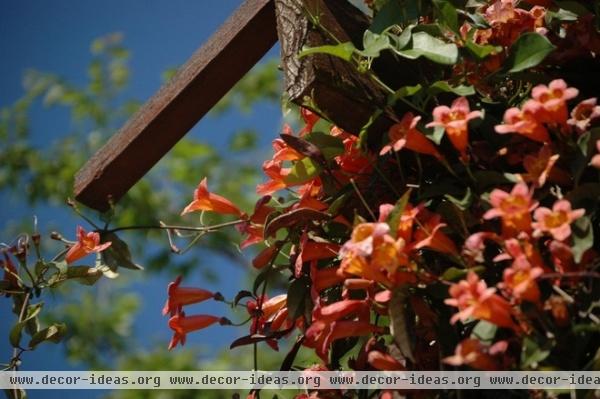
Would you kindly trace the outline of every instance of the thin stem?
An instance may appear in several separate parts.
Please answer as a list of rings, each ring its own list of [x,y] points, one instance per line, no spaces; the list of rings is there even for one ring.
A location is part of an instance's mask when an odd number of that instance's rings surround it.
[[[365,208],[369,213],[373,220],[376,221],[377,219],[360,191],[357,186],[354,180],[355,179],[350,179],[350,181],[361,202]]]
[[[157,225],[139,225],[127,226],[119,227],[108,230],[98,230],[98,232],[109,233],[114,233],[119,231],[130,230],[151,230],[155,229],[160,230],[176,230],[187,231],[204,232],[208,232],[222,228],[232,226],[246,222],[245,220],[238,219],[238,220],[227,222],[210,226],[201,226],[197,227],[193,226],[182,226],[161,224]]]
[[[377,165],[378,164],[373,164],[374,168],[376,171],[385,182],[396,195],[396,196],[400,197],[401,195],[393,184],[381,170]]]
[[[25,316],[26,310],[28,306],[31,295],[31,292],[27,292],[23,300],[23,303],[20,310],[18,319],[18,323],[22,322]],[[24,349],[15,347],[13,350],[13,355],[10,364],[11,365],[10,369],[18,370],[18,361]]]

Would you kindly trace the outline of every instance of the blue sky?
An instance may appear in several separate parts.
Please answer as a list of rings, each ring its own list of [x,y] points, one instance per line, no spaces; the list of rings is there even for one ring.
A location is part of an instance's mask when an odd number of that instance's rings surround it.
[[[31,68],[54,73],[76,83],[86,82],[86,69],[90,58],[89,45],[96,38],[111,32],[122,32],[125,38],[124,44],[132,53],[131,65],[132,78],[125,97],[146,100],[161,86],[161,73],[168,68],[182,64],[236,8],[240,2],[232,0],[210,0],[204,1],[182,0],[104,0],[66,0],[50,1],[40,0],[18,1],[0,0],[0,108],[11,104],[22,95],[21,76],[26,69]],[[272,105],[262,105],[249,115],[227,115],[223,118],[207,118],[199,123],[192,133],[217,146],[223,145],[230,134],[238,127],[252,127],[264,134],[263,143],[268,143],[276,134],[281,122],[280,108]],[[164,292],[167,281],[163,278],[141,279],[133,287],[145,297],[138,321],[144,320],[144,324],[138,323],[135,328],[141,340],[169,339],[170,333],[159,313],[165,298],[156,292]],[[40,106],[34,108],[31,115],[34,138],[40,145],[49,143],[70,129],[67,115]],[[20,206],[14,198],[0,196],[3,205],[0,209],[0,228],[10,221],[36,213],[40,219],[40,226],[49,225],[75,226],[76,220],[64,213],[49,212],[42,207],[31,209]],[[28,369],[69,369],[73,367],[64,361],[61,346],[47,345],[24,358]],[[10,347],[6,341],[7,329],[12,319],[7,301],[0,302],[0,362],[10,357]],[[213,345],[225,345],[237,333],[220,330],[210,333],[207,329],[202,338],[192,337],[192,342],[209,341]],[[30,398],[79,397],[82,393],[77,391],[32,392]],[[241,274],[221,259],[214,259],[215,266],[225,273],[235,273],[234,282],[241,280]],[[225,292],[233,292],[238,287],[224,286],[219,288]],[[278,56],[276,47],[267,56]],[[147,325],[157,326],[148,330]]]

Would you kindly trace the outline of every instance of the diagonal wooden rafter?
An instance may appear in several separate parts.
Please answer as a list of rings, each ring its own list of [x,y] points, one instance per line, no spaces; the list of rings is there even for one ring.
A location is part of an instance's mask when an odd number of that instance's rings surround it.
[[[116,202],[167,153],[259,60],[277,41],[274,7],[272,0],[246,0],[211,37],[179,70],[172,80],[160,89],[81,169],[75,177],[74,191],[76,199],[88,206],[100,210],[108,210],[110,197]]]

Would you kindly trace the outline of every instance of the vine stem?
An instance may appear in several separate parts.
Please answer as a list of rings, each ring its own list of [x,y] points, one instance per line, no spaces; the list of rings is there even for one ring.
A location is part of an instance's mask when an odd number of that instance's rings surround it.
[[[98,230],[98,232],[109,233],[114,233],[119,231],[132,230],[150,230],[154,229],[159,230],[179,230],[184,231],[207,232],[218,229],[226,227],[238,225],[246,222],[246,220],[239,219],[237,220],[223,223],[210,226],[188,226],[168,225],[164,224],[156,225],[140,225],[126,226],[105,230]]]
[[[373,220],[376,221],[377,219],[360,191],[357,186],[354,180],[355,179],[350,179],[350,181],[361,202],[366,209],[369,213]]]
[[[8,369],[18,371],[18,362],[22,353],[24,352],[24,349],[15,347],[13,350],[13,355]],[[25,314],[29,301],[31,294],[30,292],[27,292],[23,301],[19,314],[18,323],[22,322],[25,316]],[[19,398],[17,387],[14,390],[14,396]]]

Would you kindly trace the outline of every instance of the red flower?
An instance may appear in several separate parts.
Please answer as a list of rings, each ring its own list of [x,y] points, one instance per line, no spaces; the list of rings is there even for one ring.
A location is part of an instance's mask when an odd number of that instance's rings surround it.
[[[179,287],[182,277],[178,276],[174,282],[169,283],[168,288],[168,298],[162,312],[164,316],[169,313],[172,317],[177,313],[181,312],[184,305],[199,303],[215,297],[215,294],[207,290],[189,287]]]
[[[563,199],[555,202],[551,211],[549,208],[543,207],[536,209],[533,217],[537,220],[531,225],[535,229],[533,235],[537,237],[541,236],[545,233],[550,233],[557,241],[565,241],[571,234],[571,229],[570,224],[585,214],[585,210],[583,209],[572,210],[570,202]]]
[[[207,180],[205,177],[200,183],[194,193],[194,200],[182,211],[181,215],[196,211],[211,211],[222,214],[232,214],[241,217],[246,216],[243,212],[229,200],[221,196],[208,191]]]
[[[523,160],[523,165],[527,173],[522,175],[523,181],[532,183],[537,187],[542,187],[545,183],[556,162],[559,158],[559,154],[552,155],[551,147],[545,144],[536,155],[526,155]]]
[[[100,244],[100,235],[96,232],[91,232],[87,233],[81,226],[77,226],[77,243],[70,247],[65,257],[66,263],[72,263],[92,253],[98,253],[104,250],[110,246],[111,242]]]
[[[457,307],[460,311],[451,317],[452,324],[459,320],[464,321],[470,318],[488,321],[501,327],[514,328],[515,325],[511,317],[511,308],[509,303],[504,299],[495,293],[496,288],[488,288],[484,280],[480,280],[478,275],[470,270],[466,279],[452,285],[449,291],[451,298],[444,301],[447,305]]]
[[[597,98],[591,98],[581,102],[573,108],[571,114],[571,118],[567,120],[568,124],[575,127],[578,133],[583,133],[587,131],[590,126],[592,121],[600,117],[600,106],[597,105]]]
[[[518,183],[513,187],[512,191],[508,193],[499,189],[494,189],[490,195],[490,201],[493,208],[489,210],[483,215],[484,219],[492,219],[498,217],[502,218],[503,235],[507,236],[512,236],[522,232],[528,232],[532,230],[531,221],[531,211],[538,206],[538,202],[532,200],[533,192],[530,192],[526,184],[522,183]]]
[[[392,126],[389,130],[389,134],[390,144],[384,146],[380,152],[381,156],[393,150],[396,152],[405,147],[415,152],[425,154],[431,155],[439,159],[443,158],[431,141],[422,133],[416,128],[417,124],[421,118],[420,116],[415,117],[411,112],[407,112],[400,122]]]
[[[374,368],[378,370],[389,371],[403,371],[407,369],[400,362],[390,355],[377,350],[373,350],[368,353],[367,362]]]
[[[537,101],[529,100],[523,105],[522,110],[515,108],[506,109],[504,116],[504,124],[495,126],[495,131],[500,134],[513,133],[518,133],[532,140],[544,143],[550,142],[550,138],[546,129],[539,118],[542,106]]]
[[[455,366],[459,366],[466,365],[475,369],[492,371],[495,370],[501,370],[501,356],[506,350],[508,346],[507,341],[500,341],[490,346],[482,344],[478,339],[470,338],[466,338],[456,346],[454,355],[443,359],[443,362]]]
[[[186,335],[188,333],[206,328],[218,322],[222,324],[227,324],[226,319],[210,315],[201,315],[187,316],[182,312],[170,318],[168,323],[170,328],[175,332],[169,344],[168,350],[170,350],[177,346],[180,342],[183,347],[186,341]]]
[[[450,108],[444,105],[436,107],[433,111],[434,121],[426,125],[427,127],[442,126],[445,130],[454,147],[459,151],[463,160],[467,159],[466,151],[468,143],[468,121],[475,118],[480,118],[482,115],[481,111],[470,111],[468,100],[464,97],[460,97],[454,100]]]
[[[271,196],[262,196],[256,203],[254,213],[250,216],[246,222],[236,225],[236,227],[240,233],[248,235],[240,245],[240,248],[243,249],[249,246],[263,241],[264,224],[268,215],[275,210],[273,207],[267,205],[271,198]]]

